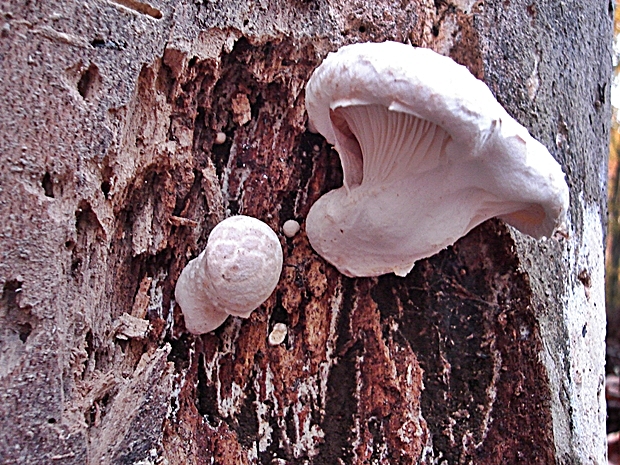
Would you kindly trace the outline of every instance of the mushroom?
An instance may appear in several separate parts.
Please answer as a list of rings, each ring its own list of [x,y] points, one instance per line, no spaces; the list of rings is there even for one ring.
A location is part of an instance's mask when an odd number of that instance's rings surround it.
[[[288,331],[287,326],[283,323],[276,323],[268,337],[269,344],[275,346],[281,344],[285,339],[287,335]]]
[[[293,219],[288,219],[290,220],[285,221],[282,227],[282,230],[284,234],[287,238],[293,238],[300,230],[300,223]]]
[[[211,232],[205,250],[196,258],[190,261],[181,274],[175,287],[175,299],[179,304],[184,316],[186,328],[193,334],[201,334],[209,332],[222,325],[229,315],[246,318],[269,297],[277,285],[281,272],[283,260],[282,248],[275,232],[265,223],[255,218],[241,215],[228,218],[217,225]]]
[[[498,217],[523,232],[537,238],[550,235],[564,223],[569,200],[568,190],[561,167],[542,144],[535,139],[503,109],[483,82],[477,79],[464,67],[430,50],[392,42],[348,45],[329,55],[311,76],[306,89],[306,104],[310,125],[334,145],[341,158],[344,185],[324,195],[312,206],[306,220],[306,232],[313,249],[347,276],[375,276],[392,272],[405,277],[417,260],[431,256],[455,242],[480,223],[492,217]]]

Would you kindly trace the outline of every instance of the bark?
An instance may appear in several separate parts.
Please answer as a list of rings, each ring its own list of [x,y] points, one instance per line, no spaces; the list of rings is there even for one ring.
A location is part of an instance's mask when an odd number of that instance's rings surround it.
[[[0,61],[1,102],[0,243],[0,463],[337,464],[387,463],[452,464],[605,464],[603,236],[611,63],[611,3],[600,1],[380,1],[324,0],[188,1],[88,0],[81,2],[1,2]],[[407,278],[348,279],[311,251],[302,222],[315,199],[342,182],[338,156],[322,137],[307,132],[303,88],[311,72],[330,51],[350,42],[406,40],[451,56],[485,81],[506,109],[544,143],[564,167],[571,190],[569,236],[536,242],[494,219],[435,256],[419,262]],[[238,212],[262,219],[279,233],[286,258],[281,280],[272,297],[247,320],[231,318],[215,332],[198,337],[188,335],[173,297],[174,285],[184,265],[204,248],[210,230],[224,217]],[[283,344],[270,346],[267,338],[275,323],[285,323],[289,332]],[[281,224],[293,217],[302,223],[302,231],[290,240],[281,235]],[[227,134],[224,144],[215,144],[218,131]]]

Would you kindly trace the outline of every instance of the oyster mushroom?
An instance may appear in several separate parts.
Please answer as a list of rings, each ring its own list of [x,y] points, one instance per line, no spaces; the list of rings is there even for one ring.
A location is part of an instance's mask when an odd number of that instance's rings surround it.
[[[283,260],[282,248],[275,232],[266,224],[256,218],[241,215],[228,218],[217,225],[211,232],[205,250],[184,268],[176,284],[175,297],[180,306],[184,316],[186,328],[193,334],[201,334],[209,332],[220,326],[230,315],[246,318],[269,297],[277,285],[281,272]]]
[[[307,235],[314,250],[347,276],[375,276],[391,272],[405,277],[417,260],[431,256],[455,242],[480,223],[492,217],[498,217],[525,233],[537,238],[548,236],[563,225],[569,201],[568,190],[561,167],[542,144],[535,139],[502,108],[485,84],[452,60],[429,50],[392,42],[349,45],[329,55],[311,76],[306,89],[306,104],[310,125],[334,145],[340,156],[343,170],[343,186],[324,195],[312,206],[306,221]]]

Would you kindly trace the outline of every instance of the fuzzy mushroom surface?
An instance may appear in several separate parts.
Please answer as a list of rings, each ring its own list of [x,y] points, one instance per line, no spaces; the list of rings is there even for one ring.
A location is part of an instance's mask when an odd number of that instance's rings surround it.
[[[484,83],[476,78],[463,66],[430,50],[393,42],[351,44],[329,55],[314,72],[306,86],[306,106],[310,123],[339,153],[343,171],[343,186],[324,195],[312,206],[306,220],[306,232],[313,249],[344,274],[351,277],[376,276],[392,272],[400,276],[408,274],[417,260],[431,256],[454,243],[477,225],[492,217],[498,217],[523,232],[536,238],[551,235],[563,226],[569,202],[569,192],[562,169],[545,147],[507,113]]]
[[[276,287],[282,270],[283,256],[281,245],[275,232],[265,223],[255,218],[241,215],[228,218],[217,225],[211,232],[205,250],[184,268],[177,282],[175,290],[175,298],[183,313],[186,327],[192,334],[201,334],[209,332],[220,326],[230,315],[246,318],[269,297]]]

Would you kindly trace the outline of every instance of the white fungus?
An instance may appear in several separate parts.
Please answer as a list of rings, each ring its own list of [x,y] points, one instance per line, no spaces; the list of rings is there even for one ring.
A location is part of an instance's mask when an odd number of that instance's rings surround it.
[[[375,276],[391,272],[404,277],[418,260],[430,256],[451,245],[477,225],[492,217],[498,217],[525,233],[537,238],[551,235],[563,226],[569,200],[568,190],[561,167],[542,144],[537,141],[501,107],[485,84],[452,60],[429,50],[392,42],[350,45],[330,54],[311,76],[306,89],[306,105],[311,125],[333,145],[340,155],[344,177],[343,186],[324,195],[312,207],[306,220],[306,231],[312,247],[346,276]]]
[[[184,316],[186,328],[193,334],[201,334],[209,332],[218,327],[231,315],[246,318],[269,297],[277,285],[281,273],[283,258],[282,249],[276,233],[266,224],[255,218],[240,215],[231,217],[221,222],[212,230],[205,250],[185,267],[180,276],[175,289],[175,297],[180,306]]]
[[[226,141],[227,137],[225,133],[223,132],[217,132],[214,140],[214,144],[219,145],[224,144]]]
[[[288,330],[286,325],[282,323],[276,323],[273,328],[269,335],[268,340],[270,345],[278,345],[282,343],[285,339],[287,335]]]
[[[284,234],[287,238],[291,238],[295,236],[300,230],[300,225],[296,220],[290,219],[286,221],[285,221],[282,227],[282,230]]]

